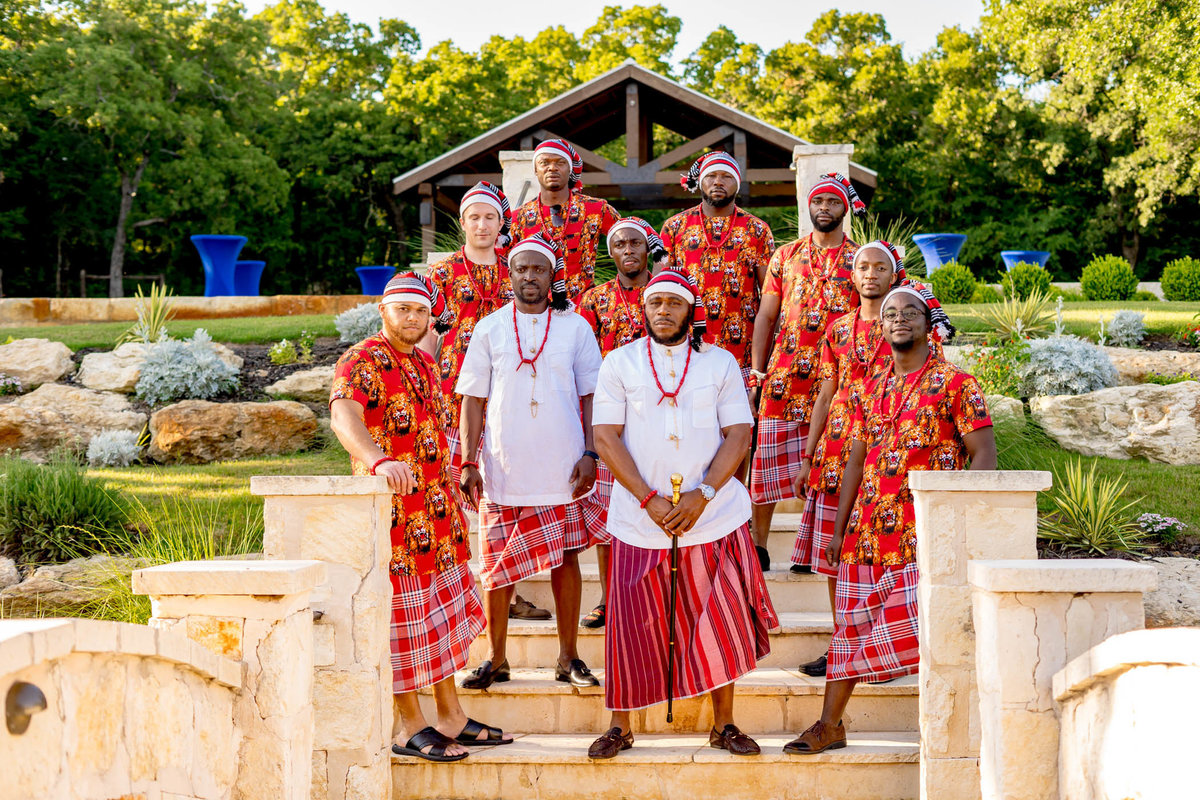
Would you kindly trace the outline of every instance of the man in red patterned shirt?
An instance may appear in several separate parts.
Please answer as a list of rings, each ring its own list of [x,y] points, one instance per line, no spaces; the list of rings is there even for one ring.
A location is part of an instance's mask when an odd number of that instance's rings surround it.
[[[467,756],[466,746],[506,744],[513,739],[499,730],[467,718],[460,705],[452,676],[465,666],[470,643],[484,628],[483,610],[474,579],[466,563],[470,556],[466,525],[449,478],[449,454],[444,433],[448,407],[430,357],[416,346],[428,332],[432,308],[442,311],[437,289],[411,272],[389,280],[380,305],[382,331],[350,348],[337,363],[330,403],[332,429],[350,455],[353,475],[384,475],[392,492],[390,581],[393,590],[391,632],[393,683],[403,730],[392,745],[395,753],[437,761],[457,761]],[[437,727],[428,725],[418,702],[417,690],[432,685],[439,714]]]
[[[642,306],[642,292],[650,277],[650,264],[666,256],[665,250],[653,227],[639,217],[628,217],[617,221],[609,231],[607,239],[609,252],[617,266],[618,276],[609,281],[586,291],[579,301],[577,311],[591,326],[596,336],[602,357],[622,346],[645,336],[645,318]],[[606,619],[609,550],[609,537],[606,531],[598,536],[597,555],[602,592],[599,604],[584,617],[582,625],[589,628],[603,627]],[[607,508],[614,477],[602,461],[597,464],[595,497]]]
[[[997,461],[995,443],[984,395],[975,379],[936,354],[926,339],[934,324],[932,298],[919,289],[908,285],[892,289],[882,305],[883,332],[893,352],[867,400],[856,410],[850,456],[845,469],[833,541],[826,548],[826,562],[838,565],[834,635],[830,645],[826,685],[821,718],[783,749],[788,753],[809,754],[847,745],[842,716],[857,681],[879,682],[917,672],[919,657],[917,630],[917,537],[909,473],[916,470],[964,470],[995,470]]]
[[[866,210],[849,181],[840,175],[823,175],[808,193],[809,216],[815,229],[809,235],[780,247],[772,257],[755,326],[751,379],[757,393],[758,431],[751,473],[750,491],[754,505],[753,525],[757,551],[764,571],[770,567],[766,546],[776,502],[795,497],[792,485],[801,465],[813,403],[820,385],[817,379],[821,343],[827,324],[854,307],[859,300],[851,282],[851,264],[858,246],[841,231],[844,217],[851,208]],[[784,318],[777,327],[782,310]]]
[[[519,241],[540,233],[557,245],[566,265],[568,299],[573,302],[594,285],[594,273],[599,241],[620,217],[619,213],[605,200],[584,195],[581,191],[582,161],[575,148],[563,139],[551,139],[541,143],[534,149],[534,172],[540,188],[539,194],[515,211],[513,223],[513,241]]]
[[[671,264],[687,271],[700,287],[708,321],[705,340],[730,351],[747,379],[750,367],[750,349],[759,302],[760,287],[766,282],[768,264],[775,246],[769,226],[760,219],[739,208],[734,201],[743,176],[736,160],[726,152],[714,151],[699,158],[681,179],[681,184],[691,192],[700,191],[702,203],[670,218],[662,226],[660,237],[668,253]]]

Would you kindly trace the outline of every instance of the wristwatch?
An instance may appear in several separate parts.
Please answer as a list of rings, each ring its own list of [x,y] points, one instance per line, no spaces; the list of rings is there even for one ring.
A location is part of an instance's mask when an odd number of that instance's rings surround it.
[[[707,503],[715,497],[716,491],[713,487],[704,483],[700,483],[697,488],[701,493],[703,498]]]

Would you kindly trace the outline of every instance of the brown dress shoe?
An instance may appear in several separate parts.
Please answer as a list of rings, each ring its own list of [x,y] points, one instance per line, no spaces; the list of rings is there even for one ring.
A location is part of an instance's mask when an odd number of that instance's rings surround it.
[[[830,749],[839,749],[847,746],[845,728],[841,721],[834,725],[827,725],[819,720],[796,739],[784,746],[783,751],[790,754],[815,754]]]
[[[509,614],[510,618],[529,620],[546,620],[550,619],[552,615],[549,610],[539,608],[519,595],[515,595],[514,602],[510,605]]]
[[[715,727],[710,732],[709,746],[727,750],[733,755],[756,755],[760,754],[760,748],[754,740],[740,731],[734,724],[728,724],[719,733]]]
[[[632,731],[622,734],[620,727],[613,727],[591,744],[588,751],[588,757],[594,759],[610,759],[614,757],[621,751],[632,748],[634,740]]]

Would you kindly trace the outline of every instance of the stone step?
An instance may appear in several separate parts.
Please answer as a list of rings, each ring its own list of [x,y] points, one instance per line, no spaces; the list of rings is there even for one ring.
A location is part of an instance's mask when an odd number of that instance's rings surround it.
[[[608,727],[609,713],[604,708],[604,687],[579,689],[555,680],[551,669],[516,669],[509,682],[495,684],[487,690],[458,690],[461,702],[468,716],[515,733],[556,734],[576,733],[597,735]],[[801,732],[819,718],[824,690],[824,678],[812,678],[792,669],[759,667],[741,678],[736,685],[736,718],[740,727],[751,734]],[[848,729],[863,732],[917,730],[918,704],[917,676],[913,675],[882,685],[859,684],[843,718]],[[665,723],[665,704],[633,712],[634,730],[648,733],[706,733],[713,726],[711,703],[704,697],[675,700],[673,723]],[[421,701],[426,713],[436,717],[431,689],[425,689]],[[604,670],[596,669],[596,675],[604,682]]]
[[[791,669],[816,658],[825,652],[833,629],[831,613],[827,610],[823,612],[779,612],[781,628],[770,635],[771,651],[758,665]],[[508,626],[507,658],[512,668],[545,668],[554,664],[558,653],[557,628],[556,620],[532,621],[511,619]],[[593,670],[604,666],[604,630],[579,628],[578,644],[580,656]],[[488,648],[485,631],[470,646],[469,664],[472,668],[486,656]]]
[[[790,563],[801,513],[785,513],[777,510],[772,519],[772,526],[768,538],[768,548],[773,563]],[[477,556],[479,552],[477,529],[474,514],[467,514],[470,525],[470,545],[472,554]],[[580,555],[581,563],[596,563],[596,551],[594,547],[586,550]]]
[[[776,612],[804,611],[819,612],[829,612],[829,603],[826,577],[821,575],[798,575],[790,572],[790,563],[776,562],[771,570],[763,575]],[[515,593],[541,608],[554,612],[554,604],[549,571],[519,582]],[[598,564],[584,562],[581,566],[582,582],[581,614],[586,614],[599,602],[601,591]],[[472,570],[478,575],[478,562],[471,562]]]
[[[585,754],[596,734],[524,735],[510,745],[475,749],[464,761],[440,765],[411,757],[392,757],[393,800],[517,800],[728,800],[732,798],[787,798],[791,800],[907,800],[919,797],[919,746],[916,732],[850,733],[848,747],[810,756],[790,756],[781,750],[792,734],[755,737],[763,752],[760,756],[738,757],[708,746],[705,735],[647,734],[635,733],[635,745],[612,760],[592,762]]]

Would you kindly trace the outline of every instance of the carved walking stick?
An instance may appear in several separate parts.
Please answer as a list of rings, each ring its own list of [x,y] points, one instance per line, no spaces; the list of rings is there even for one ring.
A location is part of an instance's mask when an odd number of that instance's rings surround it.
[[[670,585],[668,607],[668,643],[667,666],[667,714],[666,719],[669,724],[673,719],[673,684],[674,666],[676,605],[677,585],[677,574],[679,553],[678,536],[673,534],[670,555]],[[672,488],[672,506],[677,506],[680,500],[680,495],[683,476],[678,473],[673,473],[670,477]]]

